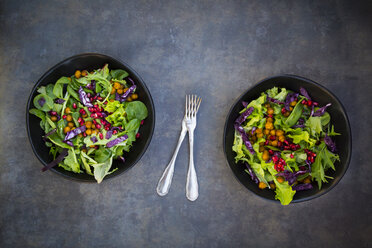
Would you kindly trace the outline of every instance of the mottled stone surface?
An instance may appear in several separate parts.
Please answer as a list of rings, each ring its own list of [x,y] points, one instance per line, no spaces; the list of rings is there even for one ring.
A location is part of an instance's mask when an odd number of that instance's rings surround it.
[[[372,41],[372,8],[369,1],[74,1],[0,1],[0,247],[275,247],[372,247],[371,185],[371,151]],[[127,173],[98,185],[70,181],[50,172],[40,173],[41,164],[34,155],[27,138],[25,123],[25,108],[28,96],[35,82],[50,67],[67,57],[84,52],[97,52],[114,56],[130,64],[143,78],[152,93],[156,107],[156,126],[152,142],[142,160]],[[225,161],[222,146],[223,127],[226,115],[233,102],[242,92],[260,79],[281,73],[292,73],[313,79],[333,91],[343,102],[349,115],[353,132],[353,155],[349,170],[337,187],[327,194],[311,201],[283,207],[255,196],[236,181]],[[196,163],[200,187],[200,198],[192,204],[185,197],[185,186],[188,161],[188,148],[186,144],[181,147],[171,191],[167,197],[161,198],[155,194],[156,184],[170,158],[179,134],[185,94],[198,92],[203,98],[196,135]]]

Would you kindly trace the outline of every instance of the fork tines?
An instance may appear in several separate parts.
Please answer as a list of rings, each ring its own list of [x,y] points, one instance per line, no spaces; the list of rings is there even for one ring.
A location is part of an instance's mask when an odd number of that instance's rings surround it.
[[[195,95],[186,95],[186,100],[185,111],[187,118],[196,117],[196,115],[200,106],[201,101],[202,101],[201,97],[199,97]]]

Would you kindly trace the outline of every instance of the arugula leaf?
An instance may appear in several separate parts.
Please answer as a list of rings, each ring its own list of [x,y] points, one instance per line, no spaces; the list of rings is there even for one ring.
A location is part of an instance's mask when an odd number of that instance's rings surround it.
[[[334,127],[332,124],[330,131],[328,127],[328,134],[326,135],[330,136],[334,136],[341,135],[341,134],[334,131]]]
[[[113,157],[112,155],[106,162],[97,164],[92,164],[92,165],[94,168],[94,176],[97,182],[97,183],[101,183],[104,177],[114,172],[116,170],[114,170],[110,172],[108,171],[111,169]]]
[[[78,160],[77,160],[75,152],[73,148],[70,148],[68,152],[68,156],[66,156],[63,162],[65,166],[69,167],[72,171],[76,173],[80,173],[80,166]]]
[[[318,182],[318,186],[320,190],[323,182],[325,183],[328,182],[326,178],[332,178],[327,176],[326,177],[325,172],[330,168],[334,169],[335,171],[334,161],[339,160],[339,156],[329,151],[328,150],[326,145],[323,140],[318,147],[318,149],[319,149],[315,160],[311,167],[312,171],[311,172],[312,177]]]

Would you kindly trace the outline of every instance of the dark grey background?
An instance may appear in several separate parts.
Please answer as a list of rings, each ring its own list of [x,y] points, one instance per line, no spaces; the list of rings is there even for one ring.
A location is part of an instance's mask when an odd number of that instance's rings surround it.
[[[366,247],[372,245],[371,196],[371,130],[372,62],[371,1],[138,1],[0,1],[0,247],[248,247]],[[34,84],[47,69],[69,56],[85,52],[97,52],[110,55],[128,63],[143,77],[152,94],[156,107],[156,126],[152,142],[143,158],[133,169],[123,175],[98,185],[72,182],[50,172],[40,173],[41,164],[34,155],[28,142],[25,125],[25,108],[27,99]],[[353,134],[353,155],[349,170],[336,188],[327,194],[314,200],[285,207],[262,199],[249,192],[235,180],[225,161],[222,148],[223,125],[230,106],[241,93],[261,79],[281,73],[293,73],[315,80],[333,91],[345,105],[351,122]],[[185,181],[188,162],[188,146],[184,144],[177,159],[175,176],[169,195],[161,199],[154,193],[157,182],[174,149],[179,133],[186,93],[197,93],[203,97],[196,134],[196,163],[200,187],[200,197],[194,204],[185,199]]]

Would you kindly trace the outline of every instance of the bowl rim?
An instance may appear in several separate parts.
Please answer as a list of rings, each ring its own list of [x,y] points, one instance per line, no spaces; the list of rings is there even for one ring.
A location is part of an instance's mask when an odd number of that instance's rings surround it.
[[[103,182],[116,177],[128,171],[135,166],[146,152],[150,143],[152,139],[155,127],[155,121],[156,117],[155,110],[155,106],[150,92],[145,82],[139,74],[131,67],[126,63],[109,55],[98,53],[91,52],[87,53],[82,53],[74,55],[64,59],[51,67],[40,77],[32,88],[27,102],[26,109],[26,123],[27,133],[28,139],[34,154],[45,167],[47,164],[38,154],[34,145],[31,138],[31,132],[29,122],[29,110],[33,101],[32,96],[39,85],[49,74],[61,65],[71,60],[81,57],[98,56],[105,57],[118,63],[128,68],[133,75],[136,76],[142,85],[146,93],[148,94],[150,102],[150,106],[153,111],[153,118],[150,131],[149,136],[144,146],[143,150],[132,164],[132,165],[112,176],[106,177],[104,178]],[[53,167],[49,170],[69,180],[87,183],[96,183],[96,180],[86,179],[77,178],[63,173],[63,172],[58,171]]]
[[[341,107],[341,108],[346,120],[346,124],[350,137],[349,148],[349,152],[347,157],[345,161],[345,165],[340,176],[332,180],[332,185],[325,190],[317,193],[313,195],[306,197],[300,199],[292,200],[290,204],[294,203],[298,203],[308,201],[322,196],[327,193],[335,187],[341,180],[348,170],[351,159],[352,153],[352,135],[350,123],[346,110],[339,98],[328,89],[324,86],[310,79],[300,76],[292,74],[279,74],[273,76],[267,77],[259,81],[250,87],[241,94],[235,99],[228,112],[226,118],[223,133],[223,146],[224,156],[227,163],[226,164],[229,168],[235,179],[248,191],[261,198],[262,199],[279,204],[281,202],[275,199],[270,199],[263,196],[251,190],[244,185],[238,178],[233,171],[227,157],[226,137],[228,122],[230,116],[234,108],[240,99],[246,94],[250,91],[257,87],[262,83],[269,80],[282,77],[287,77],[296,79],[301,80],[314,85],[320,88],[335,98],[335,99]]]

